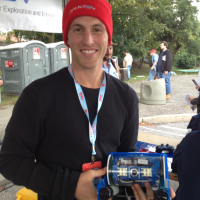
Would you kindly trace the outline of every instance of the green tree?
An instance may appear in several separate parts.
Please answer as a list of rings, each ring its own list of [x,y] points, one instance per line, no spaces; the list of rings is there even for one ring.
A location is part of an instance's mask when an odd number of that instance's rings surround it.
[[[163,29],[164,25],[153,21],[149,19],[149,15],[148,10],[152,9],[151,0],[143,0],[139,1],[129,0],[125,1],[121,0],[110,0],[112,7],[113,27],[114,31],[113,36],[113,41],[119,45],[114,48],[114,55],[118,55],[120,61],[124,56],[123,51],[127,50],[131,53],[134,58],[138,58],[142,60],[151,47],[149,40],[150,41],[152,37],[152,30],[159,29]]]
[[[14,32],[15,37],[17,37],[19,42],[23,41],[22,40],[22,38],[26,40],[37,40],[41,41],[45,43],[51,43],[55,42],[62,41],[62,34],[52,33],[37,32],[33,31],[27,31],[17,30],[12,31]]]
[[[157,22],[164,25],[164,29],[158,29],[152,30],[152,34],[156,36],[158,42],[164,40],[170,43],[168,48],[172,51],[173,57],[181,47],[185,47],[189,46],[194,45],[200,34],[200,23],[197,18],[197,11],[198,13],[197,7],[192,5],[192,0],[155,0],[151,2],[153,10],[149,8],[147,12],[150,20]],[[199,45],[198,43],[195,48]]]
[[[190,54],[183,50],[183,51],[177,53],[174,58],[174,66],[175,66],[180,69],[190,69],[194,67],[194,64],[195,56]]]

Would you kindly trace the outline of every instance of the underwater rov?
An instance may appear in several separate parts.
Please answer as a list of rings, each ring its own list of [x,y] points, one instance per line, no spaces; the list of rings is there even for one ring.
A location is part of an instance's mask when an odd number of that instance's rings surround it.
[[[126,191],[130,190],[131,186],[137,183],[142,187],[145,192],[145,188],[144,183],[148,182],[151,184],[154,194],[156,200],[170,200],[170,192],[168,172],[167,161],[167,155],[162,153],[131,153],[113,152],[108,154],[107,167],[107,173],[103,180],[99,183],[97,191],[98,200],[102,200],[112,198],[113,196],[120,197],[134,197],[134,194],[132,192],[131,194]]]

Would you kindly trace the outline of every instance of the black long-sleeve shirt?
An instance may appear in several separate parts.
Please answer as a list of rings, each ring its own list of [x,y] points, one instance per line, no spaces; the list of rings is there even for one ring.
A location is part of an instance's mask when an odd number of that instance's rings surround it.
[[[159,55],[159,59],[158,64],[161,58],[162,64],[162,68],[161,70],[163,74],[165,71],[171,72],[172,70],[172,55],[170,50],[166,49],[165,51],[160,53]],[[157,71],[160,71],[158,70],[159,66],[157,64]]]
[[[92,148],[89,139],[89,129],[88,120],[80,104],[75,87],[74,82],[67,69],[67,67],[47,77],[34,82],[24,89],[13,110],[12,116],[7,126],[5,135],[0,155],[0,172],[8,179],[18,185],[22,185],[38,193],[38,200],[66,200],[74,199],[74,195],[78,179],[82,169],[82,165],[91,161],[91,154]],[[107,84],[103,103],[98,115],[96,147],[97,160],[102,162],[103,167],[106,166],[107,156],[108,152],[122,151],[129,152],[135,150],[138,132],[138,99],[136,93],[126,84],[106,74]],[[88,106],[91,120],[96,116],[98,90],[94,89],[83,88]]]

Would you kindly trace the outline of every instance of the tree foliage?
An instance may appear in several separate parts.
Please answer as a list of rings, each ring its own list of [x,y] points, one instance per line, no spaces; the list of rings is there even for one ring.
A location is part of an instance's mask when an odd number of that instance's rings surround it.
[[[15,30],[13,31],[15,36],[16,37],[17,37],[19,41],[26,40],[37,40],[41,41],[45,43],[51,43],[55,42],[62,41],[62,34],[48,33],[41,32],[27,31]]]
[[[166,40],[169,44],[169,48],[172,52],[172,57],[176,54],[181,47],[185,49],[190,49],[190,52],[193,53],[199,52],[200,41],[199,37],[200,33],[200,23],[197,18],[198,11],[196,6],[192,5],[192,0],[142,0],[138,1],[134,0],[107,0],[111,3],[113,11],[112,12],[114,32],[113,37],[114,42],[118,43],[114,50],[114,54],[118,56],[121,60],[124,56],[123,51],[127,50],[136,58],[141,58],[145,56],[150,49],[157,49],[159,52],[159,46],[161,41]]]
[[[164,25],[164,29],[158,29],[152,30],[152,34],[156,36],[156,39],[161,41],[166,40],[169,44],[169,48],[172,52],[173,57],[181,47],[185,47],[192,46],[196,49],[199,45],[199,40],[198,38],[200,34],[200,23],[197,18],[198,11],[196,6],[192,5],[192,1],[188,0],[155,0],[152,1],[153,9],[148,8],[147,13],[149,13],[149,18],[151,21],[155,21],[159,23]],[[198,39],[198,44],[197,42]]]
[[[195,56],[190,54],[185,51],[184,51],[177,53],[175,56],[174,62],[174,66],[175,66],[180,69],[189,69],[194,68],[194,64]],[[198,62],[197,64],[199,64]]]

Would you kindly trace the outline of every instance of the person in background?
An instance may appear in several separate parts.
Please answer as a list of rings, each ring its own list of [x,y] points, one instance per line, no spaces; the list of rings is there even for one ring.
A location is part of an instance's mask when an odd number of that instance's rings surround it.
[[[131,72],[130,72],[132,65],[133,59],[130,53],[127,52],[129,51],[126,51],[124,52],[125,56],[123,62],[123,66],[124,68],[128,68],[128,79],[130,79],[130,76]]]
[[[0,77],[0,87],[3,86],[3,80],[1,79],[1,75]]]
[[[159,56],[157,54],[155,49],[152,49],[150,52],[150,54],[152,57],[150,64],[150,69],[148,81],[149,81],[153,80],[156,75],[157,72],[156,71],[157,64]]]
[[[107,49],[106,53],[103,59],[102,68],[103,66],[103,71],[111,75],[116,78],[120,79],[121,81],[121,75],[119,71],[119,67],[116,62],[112,59],[113,51],[113,46],[115,46],[118,44],[114,43],[110,43],[112,44],[108,46]]]
[[[159,59],[157,65],[158,79],[163,78],[165,79],[166,93],[166,99],[170,100],[171,86],[170,79],[172,68],[172,56],[171,51],[167,49],[168,47],[168,43],[166,41],[162,41],[160,44],[161,53],[159,55]]]

